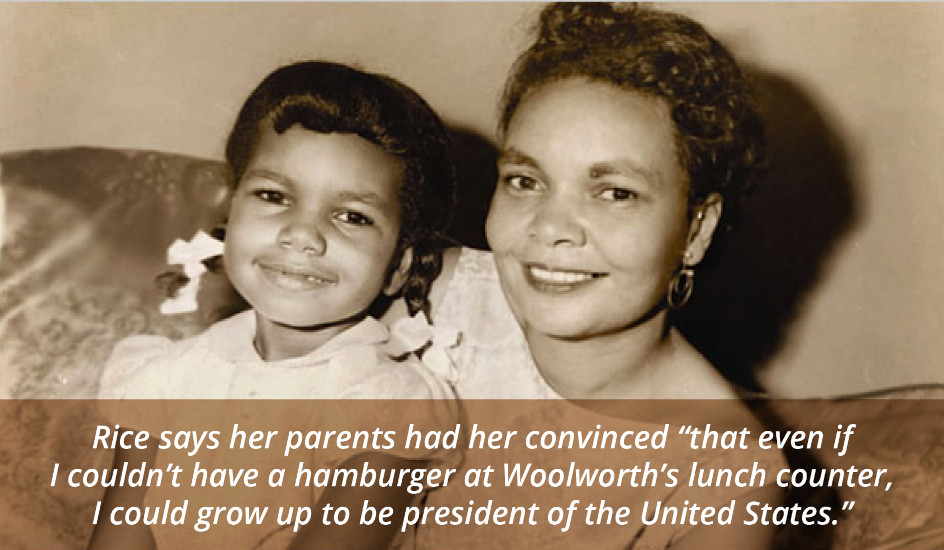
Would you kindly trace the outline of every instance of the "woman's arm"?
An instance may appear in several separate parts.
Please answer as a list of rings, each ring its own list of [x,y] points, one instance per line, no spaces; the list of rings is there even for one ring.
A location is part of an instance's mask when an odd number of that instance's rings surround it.
[[[150,527],[139,523],[135,525],[113,525],[110,520],[112,510],[116,507],[141,507],[148,487],[132,487],[117,486],[106,488],[100,513],[88,546],[88,550],[151,550],[157,548]],[[158,442],[148,438],[147,449],[117,449],[113,461],[113,467],[118,468],[125,462],[134,467],[142,463],[153,463],[156,457]]]
[[[409,493],[406,487],[356,487],[329,487],[322,494],[312,513],[313,519],[309,524],[301,528],[289,546],[289,550],[310,550],[387,549],[399,531],[405,509],[421,495]],[[380,453],[363,453],[346,460],[338,468],[354,468],[359,470],[363,464],[369,462],[373,469],[400,468],[425,468],[428,461],[411,460]],[[358,520],[365,500],[378,511],[384,507],[393,507],[394,513],[386,526],[376,521],[371,525],[360,525]],[[322,508],[329,503],[333,506],[345,506],[351,511],[351,519],[343,526],[321,524]]]
[[[730,525],[712,525],[693,528],[668,548],[672,550],[700,550],[713,549],[736,550],[765,550],[771,547],[775,525],[762,525],[759,521],[753,525],[744,525],[744,521],[748,521],[752,519],[744,507],[747,502],[754,501],[777,506],[782,502],[783,494],[777,486],[765,486],[744,494],[738,498],[738,508]]]

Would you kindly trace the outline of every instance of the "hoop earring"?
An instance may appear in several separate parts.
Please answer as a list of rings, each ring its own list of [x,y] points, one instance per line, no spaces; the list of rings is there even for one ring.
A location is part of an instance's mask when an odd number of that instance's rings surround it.
[[[683,266],[675,275],[669,285],[666,300],[670,308],[677,311],[684,307],[689,300],[693,292],[694,284],[694,271],[692,267],[687,266]]]

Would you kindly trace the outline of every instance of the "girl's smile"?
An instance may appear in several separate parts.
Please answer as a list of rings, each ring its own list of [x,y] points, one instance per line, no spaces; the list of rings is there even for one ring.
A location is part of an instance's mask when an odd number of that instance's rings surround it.
[[[296,265],[289,262],[273,259],[264,259],[253,262],[261,271],[266,281],[273,285],[275,289],[290,292],[302,292],[322,289],[337,283],[337,276],[325,270],[305,265]]]
[[[330,333],[337,333],[358,320],[382,291],[391,269],[400,228],[399,192],[402,169],[400,161],[369,141],[352,134],[317,133],[296,125],[279,134],[271,129],[265,129],[233,198],[226,238],[225,267],[235,287],[256,311],[259,326],[264,330],[267,324],[297,328],[331,327]]]

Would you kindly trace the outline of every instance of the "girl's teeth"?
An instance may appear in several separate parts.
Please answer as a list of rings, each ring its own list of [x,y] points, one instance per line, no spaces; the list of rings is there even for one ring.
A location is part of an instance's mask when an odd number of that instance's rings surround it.
[[[289,287],[293,287],[299,284],[318,285],[328,284],[329,281],[313,275],[296,272],[283,269],[275,269],[270,271],[277,276],[281,284]]]
[[[315,283],[322,283],[326,282],[325,280],[315,276],[311,275],[304,275],[296,273],[286,271],[282,271],[283,276],[297,278],[302,278],[308,282]]]
[[[593,274],[576,272],[551,270],[534,267],[530,267],[530,272],[533,277],[538,280],[556,283],[571,284],[587,281],[593,278]]]

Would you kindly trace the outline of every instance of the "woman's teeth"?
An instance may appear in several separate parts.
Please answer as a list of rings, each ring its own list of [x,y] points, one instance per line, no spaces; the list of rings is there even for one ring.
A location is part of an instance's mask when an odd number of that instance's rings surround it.
[[[584,282],[595,278],[597,274],[585,272],[553,270],[532,266],[529,269],[530,275],[536,280],[540,282],[563,284],[574,284]]]

